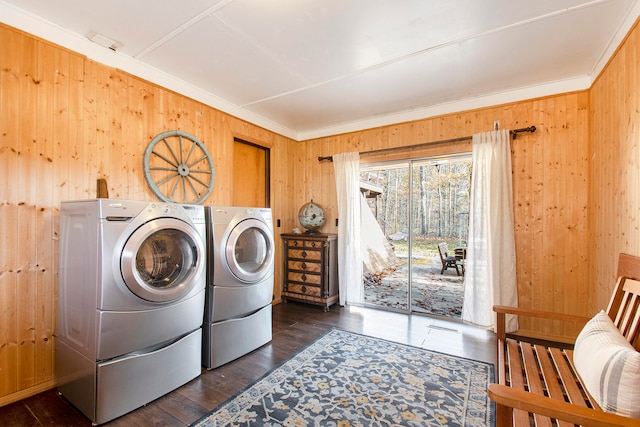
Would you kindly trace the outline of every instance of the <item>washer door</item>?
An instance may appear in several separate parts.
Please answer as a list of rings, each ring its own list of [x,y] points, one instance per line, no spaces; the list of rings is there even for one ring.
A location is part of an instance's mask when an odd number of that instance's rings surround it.
[[[268,226],[263,222],[256,219],[247,219],[238,223],[229,234],[224,247],[224,256],[228,267],[231,272],[238,280],[249,283],[254,283],[259,281],[273,272],[274,243],[272,233]]]
[[[200,275],[204,267],[204,246],[197,232],[185,222],[170,218],[161,218],[150,221],[137,229],[126,242],[121,255],[121,270],[124,281],[128,288],[137,296],[145,300],[155,302],[170,302],[181,298],[191,291],[197,284],[193,279]]]

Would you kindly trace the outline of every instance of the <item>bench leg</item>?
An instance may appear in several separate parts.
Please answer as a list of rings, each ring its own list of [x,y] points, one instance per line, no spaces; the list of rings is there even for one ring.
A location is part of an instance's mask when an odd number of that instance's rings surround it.
[[[496,404],[496,427],[513,427],[513,408],[507,406]]]

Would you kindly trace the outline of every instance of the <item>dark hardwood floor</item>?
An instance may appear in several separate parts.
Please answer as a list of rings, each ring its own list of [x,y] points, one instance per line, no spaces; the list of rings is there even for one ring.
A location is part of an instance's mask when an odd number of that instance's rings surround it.
[[[203,371],[202,375],[183,386],[147,405],[106,424],[110,426],[185,426],[192,423],[262,376],[332,328],[336,328],[495,364],[495,335],[485,330],[474,328],[459,322],[417,315],[410,315],[359,307],[342,307],[334,306],[326,314],[320,307],[291,302],[273,306],[273,339],[270,343],[235,361],[211,371]],[[0,408],[0,426],[91,426],[91,422],[53,390],[45,392],[4,407]]]

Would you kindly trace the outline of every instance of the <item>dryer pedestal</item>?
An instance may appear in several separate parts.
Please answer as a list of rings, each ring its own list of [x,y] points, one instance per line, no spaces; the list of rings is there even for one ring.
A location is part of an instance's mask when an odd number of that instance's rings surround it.
[[[200,375],[200,352],[202,340],[202,329],[197,330],[171,343],[164,343],[156,349],[151,348],[141,352],[136,352],[103,362],[90,360],[63,342],[58,342],[57,353],[60,384],[58,388],[63,397],[71,402],[95,424],[102,424],[136,409],[164,395],[167,391],[177,388]]]
[[[204,323],[203,328],[203,365],[208,369],[213,369],[238,358],[264,345],[272,340],[272,306],[269,304],[256,312],[245,317],[225,320],[214,323]]]

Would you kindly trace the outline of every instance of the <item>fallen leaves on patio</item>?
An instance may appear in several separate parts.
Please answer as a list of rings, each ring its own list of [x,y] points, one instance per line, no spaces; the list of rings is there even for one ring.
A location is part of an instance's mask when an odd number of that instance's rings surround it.
[[[460,318],[461,314],[464,289],[463,284],[463,278],[447,271],[442,275],[437,267],[414,267],[414,274],[412,282],[412,310],[435,315]],[[390,308],[407,310],[407,290],[408,277],[404,265],[374,273],[366,273],[364,280],[364,302]]]

